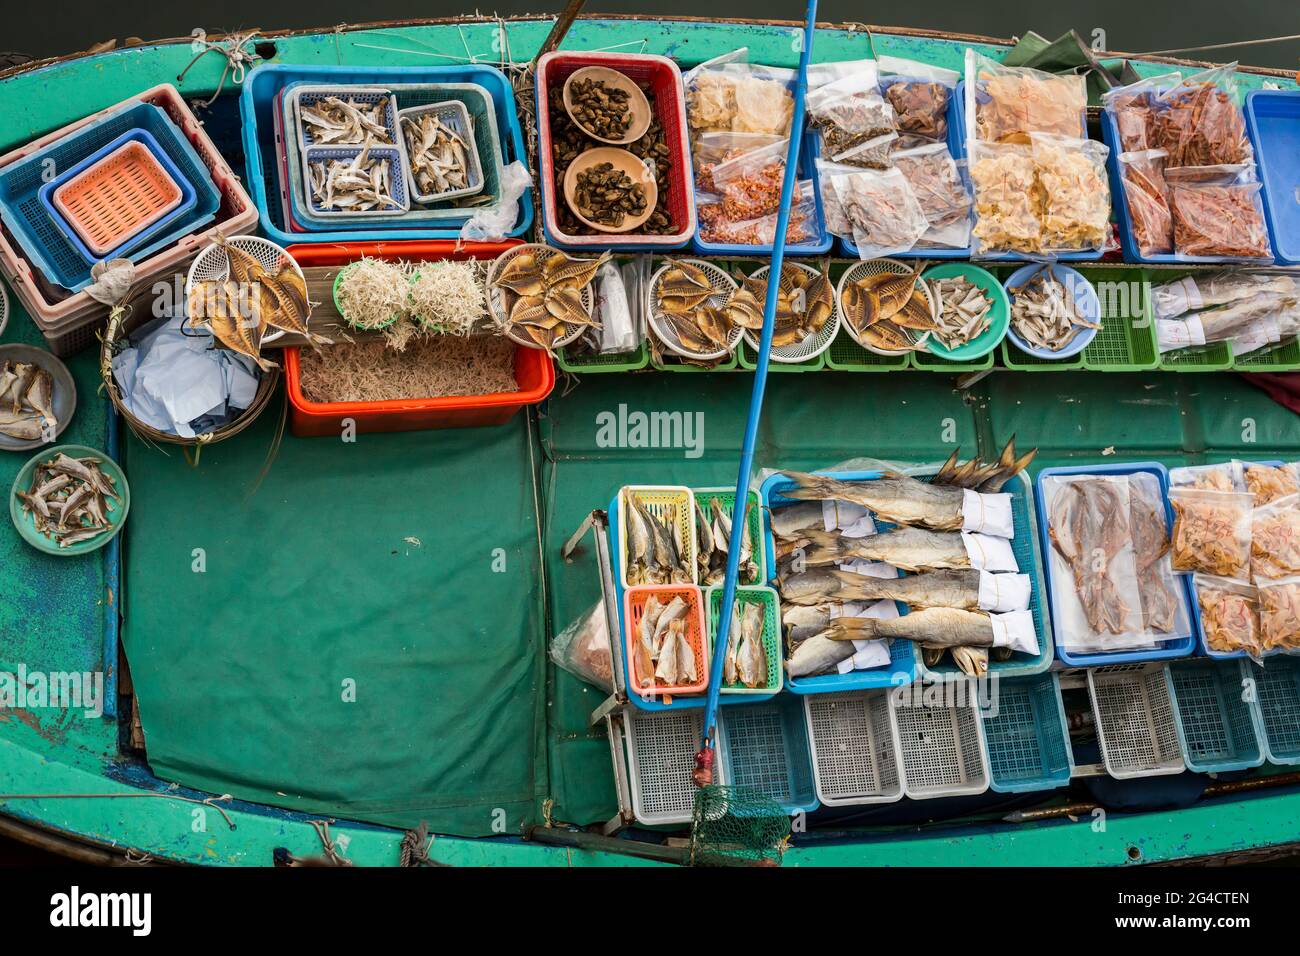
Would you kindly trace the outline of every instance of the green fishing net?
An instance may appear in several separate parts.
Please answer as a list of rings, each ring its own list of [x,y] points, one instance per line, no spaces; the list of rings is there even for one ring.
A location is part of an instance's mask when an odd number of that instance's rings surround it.
[[[781,806],[761,792],[748,788],[718,785],[700,788],[695,797],[691,834],[691,864],[699,866],[754,865],[779,865],[791,830],[790,819]]]

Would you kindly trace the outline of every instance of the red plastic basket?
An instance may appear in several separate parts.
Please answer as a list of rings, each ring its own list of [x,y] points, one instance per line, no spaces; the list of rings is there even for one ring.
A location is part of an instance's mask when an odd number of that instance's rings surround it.
[[[143,142],[133,141],[126,143],[55,190],[52,197],[55,206],[93,254],[101,256],[118,247],[177,207],[183,198],[181,188]]]
[[[677,65],[668,57],[639,54],[553,52],[540,57],[537,67],[536,82],[540,104],[548,103],[550,88],[562,86],[569,76],[582,67],[601,66],[618,70],[637,83],[649,85],[656,110],[673,163],[666,190],[660,193],[659,201],[667,210],[678,231],[668,235],[626,235],[609,233],[591,236],[573,235],[559,229],[556,203],[564,201],[555,188],[548,109],[539,109],[537,119],[539,142],[538,152],[545,227],[558,243],[572,246],[677,247],[688,241],[695,231],[696,217],[682,77]]]
[[[300,388],[299,348],[285,348],[285,375],[290,406],[291,432],[299,437],[339,436],[347,419],[354,421],[357,432],[381,432],[502,425],[525,406],[539,403],[549,395],[555,384],[554,360],[545,351],[518,346],[514,358],[514,372],[519,391],[456,397],[365,402],[318,403],[308,400]],[[458,248],[456,241],[418,241],[309,244],[296,244],[286,250],[302,266],[341,266],[365,256],[390,260],[420,261],[480,259],[491,259],[518,244],[517,240],[500,243],[461,243]]]
[[[624,595],[624,628],[629,682],[628,693],[643,696],[671,696],[699,693],[707,689],[709,665],[707,650],[703,598],[701,589],[693,585],[642,585],[628,588]],[[645,605],[652,594],[665,605],[678,595],[687,601],[685,637],[694,651],[697,680],[690,684],[666,686],[641,687],[636,669],[635,643]]]

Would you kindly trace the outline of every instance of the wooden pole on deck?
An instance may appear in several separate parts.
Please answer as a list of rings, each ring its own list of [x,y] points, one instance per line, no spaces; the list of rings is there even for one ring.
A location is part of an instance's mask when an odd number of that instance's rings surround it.
[[[585,0],[567,0],[566,4],[532,62],[533,67],[541,56],[556,49],[562,41],[585,4]]]

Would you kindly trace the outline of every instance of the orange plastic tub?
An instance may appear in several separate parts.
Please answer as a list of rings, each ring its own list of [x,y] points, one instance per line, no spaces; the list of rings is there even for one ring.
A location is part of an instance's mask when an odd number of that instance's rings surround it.
[[[627,588],[624,594],[624,611],[625,651],[629,677],[627,693],[643,696],[661,696],[667,702],[672,696],[702,693],[707,689],[709,666],[702,592],[696,585],[640,585]],[[684,598],[688,606],[683,618],[685,623],[685,636],[694,653],[696,673],[696,681],[668,686],[657,683],[653,686],[641,687],[641,678],[653,676],[639,673],[635,647],[646,603],[653,594],[665,607],[676,597]]]
[[[517,346],[514,359],[514,372],[520,391],[472,396],[366,402],[321,403],[309,401],[300,389],[299,348],[286,348],[284,354],[291,432],[299,437],[340,436],[348,419],[355,423],[357,433],[500,425],[506,423],[525,406],[542,402],[555,386],[554,361],[545,350]],[[341,266],[366,256],[391,260],[418,261],[492,259],[519,242],[465,243],[431,241],[301,244],[290,246],[287,251],[302,266]]]

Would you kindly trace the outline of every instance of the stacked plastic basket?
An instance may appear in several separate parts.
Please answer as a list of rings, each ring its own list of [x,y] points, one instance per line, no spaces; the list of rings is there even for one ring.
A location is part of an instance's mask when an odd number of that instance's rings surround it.
[[[173,271],[205,244],[219,227],[226,236],[247,233],[256,226],[256,212],[235,176],[178,92],[166,84],[74,123],[0,158],[0,269],[56,354],[67,354],[94,342],[93,326],[107,310],[85,292],[96,262],[124,257],[135,263],[137,282]]]

